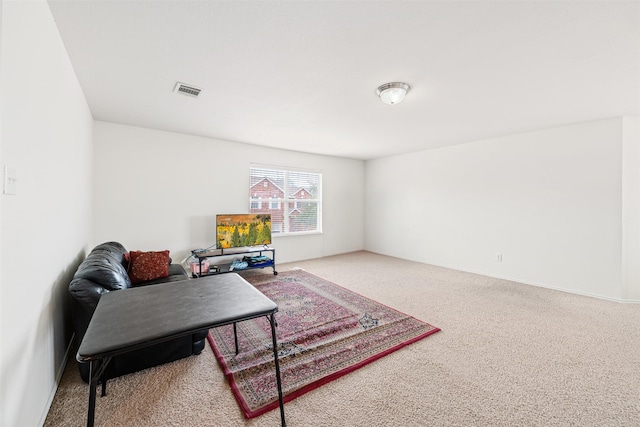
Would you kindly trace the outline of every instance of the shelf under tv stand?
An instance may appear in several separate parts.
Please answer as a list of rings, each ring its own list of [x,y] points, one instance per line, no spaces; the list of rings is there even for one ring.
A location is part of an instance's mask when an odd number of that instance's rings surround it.
[[[243,269],[231,269],[231,262],[225,262],[215,263],[210,261],[209,272],[199,274],[192,272],[192,277],[196,278],[234,272],[239,272],[256,269],[269,268],[273,268],[273,274],[277,276],[275,256],[275,248],[267,246],[256,247],[235,248],[210,250],[204,251],[192,250],[193,256],[198,260],[199,266],[198,270],[202,272],[202,261],[206,259],[226,257],[233,257],[239,255],[244,255],[257,254],[261,256],[265,253],[271,252],[270,261],[253,266],[249,265]]]

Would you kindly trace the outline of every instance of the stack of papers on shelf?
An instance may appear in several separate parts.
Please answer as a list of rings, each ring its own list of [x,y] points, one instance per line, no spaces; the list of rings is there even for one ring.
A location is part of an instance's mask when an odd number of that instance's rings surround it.
[[[244,256],[243,261],[247,262],[249,266],[254,267],[269,266],[273,264],[273,263],[272,259],[267,256],[252,256],[254,257]]]

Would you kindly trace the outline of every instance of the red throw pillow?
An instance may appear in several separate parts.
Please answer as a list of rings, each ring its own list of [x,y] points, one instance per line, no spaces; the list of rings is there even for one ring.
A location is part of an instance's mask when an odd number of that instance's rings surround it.
[[[149,252],[135,251],[131,251],[128,274],[133,285],[160,278],[168,277],[169,273],[169,249],[162,251]]]

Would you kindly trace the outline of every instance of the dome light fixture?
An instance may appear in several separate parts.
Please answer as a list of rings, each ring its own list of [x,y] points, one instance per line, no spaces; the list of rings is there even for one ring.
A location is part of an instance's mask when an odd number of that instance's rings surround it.
[[[405,97],[410,88],[408,84],[400,82],[392,82],[381,85],[377,89],[377,94],[384,103],[390,105],[394,105],[401,102]]]

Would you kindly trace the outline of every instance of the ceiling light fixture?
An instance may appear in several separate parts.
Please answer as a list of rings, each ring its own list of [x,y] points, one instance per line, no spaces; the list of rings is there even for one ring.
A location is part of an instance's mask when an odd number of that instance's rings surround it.
[[[394,105],[401,102],[405,97],[410,88],[408,84],[400,82],[392,82],[381,85],[377,89],[377,94],[384,103],[390,105]]]

